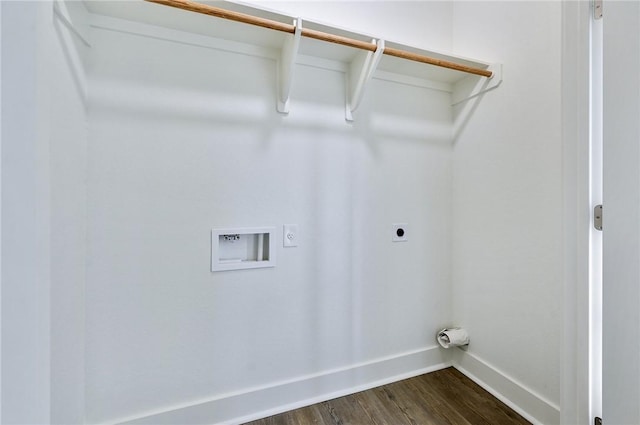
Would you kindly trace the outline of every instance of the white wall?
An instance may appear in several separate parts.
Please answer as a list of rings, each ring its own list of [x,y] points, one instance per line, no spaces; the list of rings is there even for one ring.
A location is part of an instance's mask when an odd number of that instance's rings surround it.
[[[454,50],[461,55],[472,55],[504,63],[504,81],[499,88],[486,94],[476,103],[463,106],[475,109],[468,122],[463,123],[454,147],[453,191],[453,311],[455,320],[469,329],[472,341],[468,351],[458,357],[459,366],[489,381],[492,375],[482,376],[483,371],[496,370],[522,390],[538,396],[540,402],[520,406],[543,423],[557,423],[559,398],[562,267],[562,194],[560,90],[561,6],[559,2],[454,2]],[[489,382],[497,392],[507,388],[507,381]],[[502,394],[518,403],[516,390],[506,394]]]
[[[361,366],[381,364],[375,379],[388,379],[446,361],[435,346],[434,332],[450,321],[451,114],[449,94],[375,79],[352,125],[344,121],[344,73],[298,65],[289,117],[275,113],[275,63],[271,60],[97,28],[93,34],[91,77],[86,318],[87,421],[98,422],[128,419],[251,393],[292,380],[302,380],[304,388],[274,401],[271,408],[363,384]],[[300,247],[283,249],[279,240],[276,268],[212,273],[210,269],[210,228],[229,226],[277,226],[279,236],[284,223],[297,223],[300,230]],[[205,418],[177,413],[172,422],[227,421],[235,415],[255,413],[260,404],[231,407],[232,400]],[[333,382],[314,388],[314,379],[344,369],[350,374],[340,389]],[[391,243],[391,224],[409,222],[409,242]],[[417,366],[401,363],[423,351],[436,353],[437,362],[422,360]],[[382,365],[392,358],[401,366],[382,370]],[[148,422],[169,422],[169,413]]]
[[[289,15],[319,22],[369,35],[375,38],[379,38],[433,51],[450,52],[452,46],[451,29],[453,14],[453,0],[411,1],[402,0],[380,1],[365,0],[324,2],[311,0],[293,1],[279,1],[247,0],[237,3],[252,4],[261,8],[266,8]]]
[[[592,59],[591,54],[591,28],[592,12],[591,5],[586,2],[562,2],[562,115],[563,207],[564,259],[565,267],[563,273],[563,314],[561,389],[560,401],[561,407],[561,424],[586,423],[593,421],[590,381],[593,370],[589,350],[591,329],[590,321],[594,319],[590,306],[591,241],[592,217],[592,155],[589,140],[592,127],[590,97]]]
[[[49,16],[46,28],[47,72],[50,88],[50,126],[49,130],[50,168],[49,180],[51,189],[50,238],[51,252],[51,423],[58,424],[84,423],[84,299],[86,250],[87,174],[87,98],[86,63],[89,51],[88,40],[88,16],[83,2],[58,3],[59,15]],[[45,9],[50,12],[52,4],[48,4]],[[72,23],[74,31],[67,23]]]
[[[509,382],[526,395],[521,408],[546,424],[557,422],[561,277],[559,72],[560,6],[544,2],[397,3],[291,3],[271,2],[273,8],[429,49],[442,50],[505,63],[505,80],[501,87],[482,97],[452,146],[450,100],[446,93],[374,79],[353,124],[344,123],[344,74],[336,71],[298,65],[289,117],[275,114],[275,64],[272,60],[97,28],[92,31],[91,91],[88,147],[84,142],[82,46],[52,20],[50,5],[42,7],[38,25],[48,41],[38,57],[46,60],[45,98],[37,97],[33,80],[21,79],[37,108],[24,115],[40,133],[30,135],[31,144],[5,144],[9,131],[3,114],[3,325],[16,332],[3,332],[3,420],[72,423],[110,421],[148,417],[148,422],[213,422],[350,389],[448,362],[434,346],[434,331],[454,320],[470,329],[473,343],[457,365],[488,381],[487,369],[500,376],[492,385]],[[300,247],[279,250],[275,269],[214,273],[209,272],[209,229],[220,226],[280,225],[297,222],[301,233]],[[402,221],[410,222],[409,243],[392,244],[389,225]],[[12,194],[27,200],[23,210],[6,212],[5,204]],[[30,61],[12,71],[44,79]],[[8,159],[14,147],[32,166],[20,168]],[[237,400],[271,391],[273,398],[246,404]],[[21,181],[21,191],[6,191],[7,173]],[[25,370],[33,371],[32,378],[6,392]],[[16,392],[39,389],[37,403]],[[7,242],[24,241],[23,251],[7,251]],[[401,10],[411,18],[386,20]],[[38,258],[37,267],[26,267],[28,258]],[[48,114],[32,116],[40,108],[47,108]],[[3,81],[3,103],[9,98]],[[29,299],[25,308],[14,300]]]
[[[86,196],[84,185],[86,158],[86,123],[81,82],[83,72],[77,46],[66,28],[54,17],[53,4],[48,2],[4,2],[2,18],[3,89],[2,166],[3,197],[2,342],[2,423],[79,423],[83,421],[84,388],[83,339],[84,233]]]
[[[4,2],[2,6],[2,123],[2,208],[2,257],[2,419],[2,423],[46,423],[49,419],[49,307],[48,252],[47,236],[49,228],[48,220],[47,151],[45,136],[47,123],[43,113],[42,78],[39,68],[42,64],[38,48],[41,39],[42,9],[38,3]]]

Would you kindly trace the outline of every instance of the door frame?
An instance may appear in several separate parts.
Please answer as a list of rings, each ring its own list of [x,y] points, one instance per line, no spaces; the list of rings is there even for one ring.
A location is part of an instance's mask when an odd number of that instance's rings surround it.
[[[590,247],[589,237],[591,218],[590,191],[590,110],[589,105],[590,83],[590,30],[591,8],[590,1],[562,0],[562,60],[561,67],[562,95],[563,215],[563,248],[564,264],[562,293],[563,305],[563,332],[561,352],[561,424],[591,423],[591,405],[589,344],[590,338],[589,320],[590,300],[589,293],[590,263],[589,259]]]
[[[2,31],[0,30],[0,329],[2,329],[2,251],[2,194],[2,113],[2,80]],[[0,424],[2,421],[2,382],[3,384],[2,375],[2,338],[0,335]],[[0,2],[0,28],[2,27],[2,8],[3,10],[2,2]]]

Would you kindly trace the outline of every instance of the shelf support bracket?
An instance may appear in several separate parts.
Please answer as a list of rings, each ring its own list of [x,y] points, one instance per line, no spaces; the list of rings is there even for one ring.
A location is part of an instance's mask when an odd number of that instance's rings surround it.
[[[282,48],[280,57],[277,63],[278,71],[277,86],[277,111],[284,114],[289,114],[289,103],[290,93],[293,81],[294,73],[294,67],[302,33],[302,19],[299,18],[294,21],[295,30],[292,37],[288,37]]]
[[[494,63],[488,67],[488,70],[492,72],[492,76],[488,78],[484,78],[473,75],[467,77],[455,84],[452,95],[452,107],[479,96],[498,87],[502,83],[503,77],[502,68],[502,64],[498,63]]]
[[[373,52],[360,52],[351,63],[346,78],[347,82],[346,86],[347,92],[346,96],[345,119],[348,121],[353,121],[353,114],[360,104],[367,85],[371,79],[378,65],[384,51],[385,44],[384,40],[372,40],[376,45],[376,50]]]
[[[74,23],[68,9],[67,3],[62,0],[55,0],[53,3],[54,16],[56,16],[72,34],[86,46],[91,48],[91,44],[89,41],[89,37],[88,33],[89,29],[88,25],[84,28],[78,28]]]

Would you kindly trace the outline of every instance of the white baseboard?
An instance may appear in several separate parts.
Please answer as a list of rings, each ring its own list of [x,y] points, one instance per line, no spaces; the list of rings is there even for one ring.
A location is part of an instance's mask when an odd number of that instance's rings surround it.
[[[556,425],[560,423],[560,408],[524,385],[511,378],[472,354],[455,348],[452,359],[453,366],[468,377],[533,424]]]
[[[265,417],[361,391],[451,366],[450,350],[445,351],[438,347],[429,347],[366,362],[272,384],[218,397],[188,405],[176,406],[162,411],[154,412],[120,421],[119,424],[152,424],[156,425],[173,424],[237,424]]]

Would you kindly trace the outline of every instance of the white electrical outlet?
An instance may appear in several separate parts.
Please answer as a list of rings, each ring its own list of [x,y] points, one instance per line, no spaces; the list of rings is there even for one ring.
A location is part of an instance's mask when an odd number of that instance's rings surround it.
[[[298,232],[298,226],[295,224],[283,225],[283,247],[298,247],[298,241],[299,237]]]
[[[392,242],[404,242],[408,240],[408,223],[394,223],[392,226]]]

